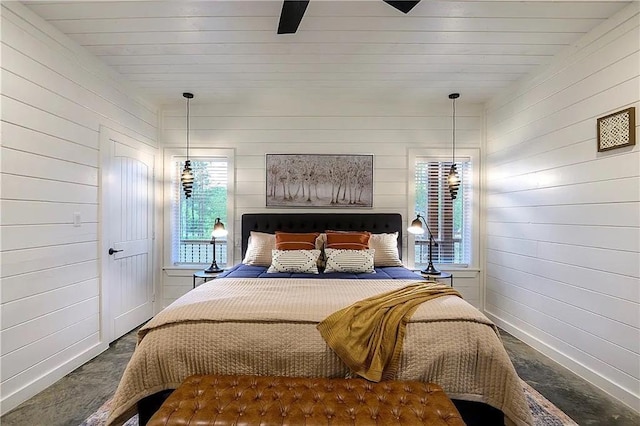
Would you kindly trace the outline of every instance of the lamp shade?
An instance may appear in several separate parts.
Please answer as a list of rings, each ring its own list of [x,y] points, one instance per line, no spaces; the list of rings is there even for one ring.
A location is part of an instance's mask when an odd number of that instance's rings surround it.
[[[410,226],[407,230],[410,233],[416,235],[420,235],[425,233],[425,231],[422,225],[422,223],[420,219],[420,216],[418,216],[412,222]]]
[[[225,228],[224,224],[220,221],[220,218],[216,218],[213,229],[212,233],[212,237],[217,238],[227,236],[228,232]]]

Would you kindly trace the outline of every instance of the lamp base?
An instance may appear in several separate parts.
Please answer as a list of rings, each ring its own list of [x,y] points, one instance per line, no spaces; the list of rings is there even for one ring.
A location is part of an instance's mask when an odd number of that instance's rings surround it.
[[[215,261],[210,265],[211,266],[203,271],[206,273],[214,273],[221,272],[224,270],[220,268],[219,268],[216,262]]]
[[[432,263],[429,263],[427,267],[421,271],[421,273],[429,275],[437,275],[441,274],[441,271],[437,270]]]

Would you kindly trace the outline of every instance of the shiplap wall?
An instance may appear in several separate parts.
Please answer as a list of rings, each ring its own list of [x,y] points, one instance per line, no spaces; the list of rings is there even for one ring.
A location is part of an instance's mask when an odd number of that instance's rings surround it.
[[[413,208],[408,206],[408,148],[439,148],[451,146],[451,105],[445,94],[442,103],[427,105],[405,98],[400,94],[375,97],[364,91],[342,91],[270,91],[233,104],[199,105],[197,94],[191,105],[191,140],[194,146],[228,148],[235,149],[236,177],[234,228],[235,263],[240,262],[240,220],[243,213],[265,213],[265,153],[338,154],[374,154],[374,208],[366,212],[397,212],[402,214],[406,225],[408,214],[413,214]],[[465,105],[463,96],[457,105],[457,146],[480,147],[482,134],[482,105]],[[171,146],[184,144],[185,134],[184,105],[164,109],[162,142]],[[191,271],[165,270],[163,292],[165,306],[192,288]],[[479,306],[480,283],[477,271],[464,271],[456,273],[455,285],[471,303]],[[301,212],[306,210],[298,209],[277,210],[269,208],[269,212]],[[321,212],[335,212],[335,210],[313,210]],[[407,260],[406,245],[403,259]],[[404,242],[409,241],[405,231]]]
[[[51,384],[108,347],[100,338],[99,265],[98,240],[99,230],[99,126],[104,125],[153,146],[157,138],[157,111],[147,103],[131,96],[131,90],[119,84],[111,73],[94,58],[17,2],[2,2],[2,122],[0,226],[1,230],[1,366],[1,412],[6,412]],[[81,226],[72,226],[75,212],[81,216]]]
[[[486,310],[497,323],[521,339],[638,410],[640,387],[640,154],[639,145],[600,153],[596,150],[596,118],[630,106],[640,107],[639,3],[635,2],[579,41],[573,50],[558,58],[552,66],[488,105],[486,159],[487,217]]]

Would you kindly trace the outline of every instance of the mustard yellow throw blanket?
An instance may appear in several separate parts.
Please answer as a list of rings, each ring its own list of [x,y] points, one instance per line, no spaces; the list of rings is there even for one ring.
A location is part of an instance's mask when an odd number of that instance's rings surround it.
[[[394,378],[398,368],[407,323],[420,304],[435,298],[448,295],[462,296],[455,290],[445,285],[428,282],[424,282],[411,285],[359,301],[330,315],[316,326],[325,341],[354,373],[371,381],[389,380]]]

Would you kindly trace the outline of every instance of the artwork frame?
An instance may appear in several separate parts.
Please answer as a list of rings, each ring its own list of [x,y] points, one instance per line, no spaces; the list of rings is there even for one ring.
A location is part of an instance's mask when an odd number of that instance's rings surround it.
[[[266,154],[265,163],[265,173],[266,189],[265,193],[266,207],[281,208],[330,208],[369,209],[373,208],[373,155],[369,154]]]
[[[598,152],[602,152],[627,146],[635,145],[636,141],[635,128],[635,107],[630,107],[604,116],[597,119],[597,148]]]

